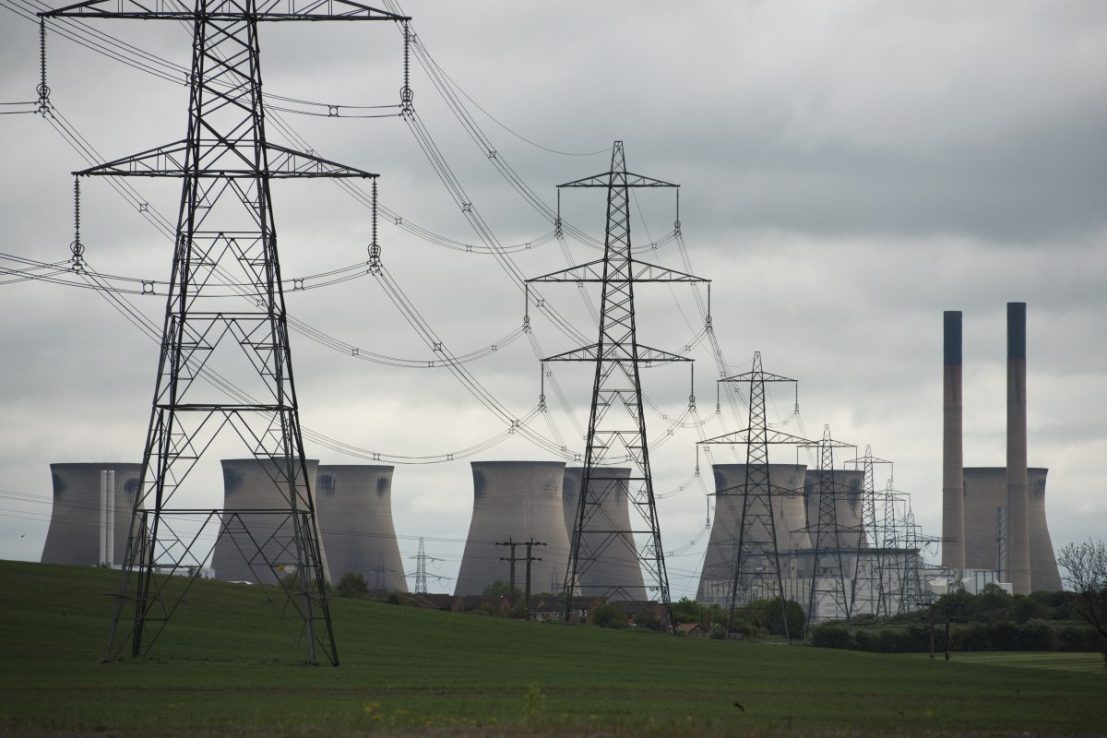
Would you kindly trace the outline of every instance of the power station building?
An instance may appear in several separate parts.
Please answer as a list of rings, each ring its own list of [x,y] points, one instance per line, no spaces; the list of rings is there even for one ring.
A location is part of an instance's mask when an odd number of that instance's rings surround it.
[[[532,540],[546,545],[533,548],[532,555],[542,559],[531,564],[532,592],[561,591],[568,562],[569,546],[562,495],[565,467],[564,462],[542,461],[484,461],[471,463],[473,479],[473,513],[454,592],[456,596],[481,595],[490,584],[510,580],[510,561],[510,546],[498,545],[510,541],[520,545]],[[516,545],[516,587],[522,589],[526,564],[525,546]]]
[[[999,581],[1006,581],[1007,564],[1006,560],[1007,532],[1005,519],[1008,500],[1007,469],[1003,467],[968,467],[963,472],[964,485],[963,506],[965,519],[974,523],[964,529],[964,569],[996,571]],[[1060,590],[1062,585],[1045,517],[1045,490],[1048,470],[1044,468],[1028,468],[1028,526],[1031,533],[1029,541],[1031,591]]]
[[[1045,506],[1045,484],[1047,469],[1027,467],[1026,376],[1026,303],[1016,302],[1007,304],[1007,467],[963,468],[961,374],[962,352],[961,311],[948,311],[944,314],[943,425],[943,501],[942,566],[968,580],[970,571],[994,571],[999,581],[1010,582],[1013,594],[1028,594],[1033,591],[1062,589],[1046,519]]]
[[[52,483],[53,509],[41,559],[42,563],[88,566],[123,564],[132,514],[138,490],[142,465],[110,462],[56,463],[50,465]]]
[[[392,516],[391,489],[394,467],[377,465],[320,465],[317,470],[316,515],[331,577],[335,582],[348,573],[363,575],[370,589],[407,592],[407,585]]]
[[[644,601],[649,599],[645,586],[633,536],[629,531],[633,530],[630,519],[629,484],[631,468],[602,468],[590,482],[590,493],[586,499],[595,501],[596,509],[587,512],[588,520],[581,550],[593,552],[596,558],[585,565],[582,560],[578,565],[576,592],[582,597],[605,597],[610,600]],[[563,493],[564,524],[570,543],[579,514],[580,495],[584,469],[580,467],[567,467],[564,472]]]
[[[247,459],[222,460],[224,488],[223,518],[212,556],[211,564],[216,578],[231,581],[242,581],[260,584],[272,584],[295,571],[301,555],[295,546],[294,523],[290,510],[287,486],[283,481],[285,474],[277,465],[285,463],[279,459]],[[308,485],[313,492],[316,488],[318,460],[307,460]],[[324,573],[328,571],[324,541],[320,539],[320,552]]]

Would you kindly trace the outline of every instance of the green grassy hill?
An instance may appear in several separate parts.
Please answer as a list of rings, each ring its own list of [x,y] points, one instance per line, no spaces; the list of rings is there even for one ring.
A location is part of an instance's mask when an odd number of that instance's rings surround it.
[[[955,659],[951,662],[769,644],[693,640],[652,633],[513,621],[430,611],[362,601],[335,600],[334,615],[342,666],[305,667],[289,621],[282,622],[254,587],[199,581],[149,659],[100,664],[117,572],[0,561],[0,734],[249,735],[744,735],[769,733],[950,734],[971,732],[1072,734],[1107,733],[1107,672],[1033,668],[1032,655],[1014,665]]]

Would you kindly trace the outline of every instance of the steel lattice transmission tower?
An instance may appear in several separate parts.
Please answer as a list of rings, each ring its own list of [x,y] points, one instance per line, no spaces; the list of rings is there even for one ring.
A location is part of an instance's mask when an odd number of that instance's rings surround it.
[[[166,20],[191,24],[193,36],[187,135],[181,140],[82,171],[76,175],[172,177],[182,181],[172,269],[152,411],[120,592],[106,656],[116,658],[128,647],[134,657],[148,653],[195,578],[175,574],[200,571],[209,556],[200,550],[201,536],[228,536],[261,579],[280,583],[289,604],[303,621],[308,662],[339,663],[325,587],[325,572],[308,475],[293,376],[270,187],[273,179],[325,177],[374,179],[377,175],[267,142],[260,70],[258,27],[262,21],[408,21],[403,17],[345,0],[166,0],[93,0],[43,13],[46,18]],[[205,451],[224,433],[234,433],[272,478],[279,503],[231,510],[203,509],[181,491]]]
[[[817,518],[813,525],[811,578],[806,621],[808,628],[823,609],[823,605],[828,602],[832,605],[835,616],[842,616],[849,624],[851,613],[851,603],[846,581],[849,563],[846,555],[855,554],[855,547],[843,546],[843,534],[848,532],[839,515],[839,502],[846,500],[846,495],[840,484],[835,481],[834,448],[857,448],[852,445],[832,439],[829,425],[825,425],[822,440],[810,445],[818,450],[818,482],[813,492],[817,495]]]
[[[753,357],[751,371],[723,378],[718,382],[749,383],[749,425],[744,429],[699,442],[700,445],[746,445],[745,478],[743,484],[719,493],[741,496],[740,516],[735,524],[734,563],[730,572],[728,628],[732,627],[736,611],[754,600],[774,597],[780,600],[786,637],[791,638],[788,628],[786,610],[786,595],[780,563],[780,548],[777,527],[779,498],[787,494],[802,494],[799,490],[785,489],[771,483],[769,465],[769,444],[810,445],[810,440],[768,428],[766,405],[766,383],[796,383],[796,380],[764,371],[759,350]]]
[[[418,551],[416,555],[409,557],[416,559],[416,571],[414,575],[410,574],[407,576],[414,576],[415,580],[413,590],[413,594],[428,594],[428,579],[434,579],[437,581],[444,581],[449,578],[428,572],[427,562],[440,562],[444,560],[425,553],[424,537],[420,537]]]
[[[861,467],[863,472],[861,517],[863,530],[858,537],[858,549],[856,554],[851,592],[851,612],[861,612],[878,618],[890,616],[886,569],[889,553],[884,546],[883,518],[878,515],[879,502],[875,481],[875,465],[893,463],[884,459],[873,457],[870,445],[866,445],[864,455],[846,462]]]
[[[598,338],[597,343],[548,357],[544,361],[594,362],[595,371],[578,508],[574,522],[565,583],[567,620],[577,591],[586,596],[632,598],[625,581],[600,581],[589,577],[587,587],[579,584],[609,547],[626,547],[648,574],[647,585],[655,587],[672,625],[670,591],[653,489],[639,369],[661,363],[691,361],[687,357],[642,345],[638,342],[634,294],[635,284],[659,282],[701,283],[709,280],[640,261],[632,256],[630,217],[630,188],[678,188],[675,184],[626,171],[623,142],[614,141],[610,171],[559,185],[559,203],[561,188],[598,188],[607,190],[606,234],[603,259],[533,278],[529,282],[601,283],[602,291]],[[624,488],[631,514],[630,530],[612,524],[609,516],[601,513]],[[607,471],[617,463],[629,463],[632,467],[629,480]]]
[[[419,540],[418,552],[416,556],[417,568],[414,587],[414,594],[428,594],[427,573],[427,565],[426,567],[427,556],[425,552],[424,540],[421,536]]]

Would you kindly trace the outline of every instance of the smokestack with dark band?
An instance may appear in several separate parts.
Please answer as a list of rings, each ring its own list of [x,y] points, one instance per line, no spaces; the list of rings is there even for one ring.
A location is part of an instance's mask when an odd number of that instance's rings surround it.
[[[1008,575],[1015,595],[1031,593],[1028,512],[1027,435],[1026,404],[1026,304],[1021,302],[1008,303],[1007,439],[1007,551]]]
[[[944,311],[943,401],[943,467],[942,566],[947,569],[965,569],[964,518],[963,510],[962,373],[962,313],[958,311]]]

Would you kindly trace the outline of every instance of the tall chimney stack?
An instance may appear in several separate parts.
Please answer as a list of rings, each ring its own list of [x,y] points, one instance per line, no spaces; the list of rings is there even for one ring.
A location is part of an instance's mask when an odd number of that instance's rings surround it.
[[[1031,590],[1028,515],[1027,432],[1026,407],[1026,302],[1007,303],[1008,327],[1007,417],[1007,567],[1014,594],[1029,594]]]
[[[963,411],[962,396],[962,311],[944,311],[943,397],[943,463],[942,512],[942,566],[947,569],[960,570],[965,569],[963,457],[962,424]]]

